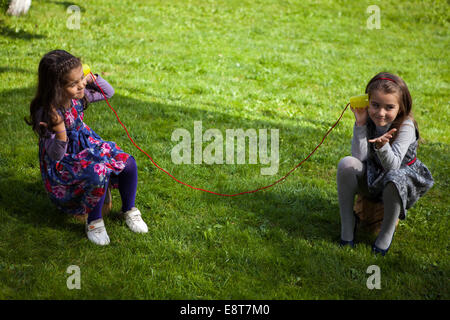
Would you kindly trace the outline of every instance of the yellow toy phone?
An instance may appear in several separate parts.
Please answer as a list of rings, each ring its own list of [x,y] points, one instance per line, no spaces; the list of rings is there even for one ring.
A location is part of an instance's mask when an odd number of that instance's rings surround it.
[[[352,108],[364,108],[369,106],[369,101],[368,94],[363,94],[365,95],[354,96],[350,98],[350,104]]]
[[[85,77],[90,74],[91,70],[89,66],[90,65],[84,64],[82,66],[84,75]]]

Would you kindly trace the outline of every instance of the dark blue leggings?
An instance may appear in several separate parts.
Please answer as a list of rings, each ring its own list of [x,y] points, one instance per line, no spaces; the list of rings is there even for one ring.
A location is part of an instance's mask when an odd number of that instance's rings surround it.
[[[122,203],[122,212],[126,212],[135,206],[135,201],[137,186],[137,167],[135,159],[131,155],[127,161],[126,166],[118,176],[119,183],[119,192],[121,197]],[[107,193],[107,189],[105,189],[105,192],[96,206],[88,215],[87,223],[91,223],[89,222],[102,218],[102,209],[105,198]]]

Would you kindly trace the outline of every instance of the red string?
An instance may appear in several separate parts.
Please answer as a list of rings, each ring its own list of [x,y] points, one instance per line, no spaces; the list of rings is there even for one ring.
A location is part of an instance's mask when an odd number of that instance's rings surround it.
[[[202,191],[221,196],[226,196],[230,197],[250,193],[254,193],[261,190],[269,188],[282,181],[286,179],[289,175],[306,161],[309,157],[315,153],[315,152],[321,145],[330,132],[331,132],[341,119],[344,113],[348,107],[349,103],[346,106],[342,112],[339,118],[327,132],[322,139],[322,140],[309,155],[296,166],[291,170],[284,176],[270,185],[259,188],[255,190],[247,191],[234,194],[223,194],[200,188],[194,187],[177,179],[168,172],[162,168],[158,166],[150,156],[143,150],[138,146],[130,136],[127,129],[120,119],[116,112],[109,103],[107,98],[102,89],[97,82],[97,81],[91,71],[91,76],[92,76],[96,84],[99,88],[111,110],[115,113],[117,119],[122,126],[126,132],[129,139],[135,147],[147,156],[152,162],[156,167],[168,175],[177,182],[193,189]]]

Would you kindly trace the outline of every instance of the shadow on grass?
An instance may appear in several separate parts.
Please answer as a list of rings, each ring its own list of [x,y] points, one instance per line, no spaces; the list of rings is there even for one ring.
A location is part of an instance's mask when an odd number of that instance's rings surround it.
[[[230,201],[235,208],[242,208],[255,213],[256,224],[252,226],[261,231],[262,234],[266,234],[273,230],[282,229],[289,237],[304,239],[308,241],[322,240],[333,243],[339,241],[340,231],[339,207],[336,203],[318,193],[312,191],[300,185],[297,190],[292,190],[291,193],[282,191],[283,187],[277,187],[270,190],[261,191],[256,193],[243,195],[228,199],[215,200],[210,196],[204,195],[205,201],[213,202],[216,201]]]
[[[74,2],[64,1],[48,1],[51,3],[62,6],[67,9],[69,7],[73,5],[79,7],[81,12],[85,12],[85,11],[84,7],[83,7],[78,4]]]
[[[0,66],[0,73],[14,72],[17,73],[31,73],[31,71],[29,70],[16,67],[4,66]]]
[[[30,33],[26,31],[13,29],[7,26],[1,25],[0,28],[0,34],[7,37],[14,39],[29,40],[46,38],[47,37],[43,35]]]
[[[34,227],[48,227],[73,232],[82,235],[84,230],[81,224],[59,210],[51,203],[46,194],[41,180],[30,181],[23,177],[18,177],[15,173],[7,174],[0,172],[0,189],[1,195],[0,200],[0,208],[7,212],[21,221],[21,223],[31,225]]]

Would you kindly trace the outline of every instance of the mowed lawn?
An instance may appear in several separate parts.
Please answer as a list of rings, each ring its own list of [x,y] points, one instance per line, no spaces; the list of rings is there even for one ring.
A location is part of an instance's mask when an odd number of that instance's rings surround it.
[[[20,17],[0,16],[0,299],[449,299],[449,92],[449,6],[447,1],[378,1],[380,28],[368,29],[374,13],[366,10],[375,1],[200,1],[163,1],[103,0],[66,2],[68,1],[33,1],[28,15]],[[113,141],[137,159],[139,177],[136,203],[149,227],[148,235],[133,234],[119,217],[120,197],[116,189],[113,194],[113,211],[104,220],[112,244],[102,247],[91,244],[86,236],[83,223],[58,211],[46,196],[39,169],[37,137],[24,121],[36,89],[38,63],[44,54],[53,49],[64,49],[79,57],[116,89],[110,102],[138,145],[150,155],[157,164],[185,183],[219,193],[232,194],[260,188],[280,179],[312,151],[339,116],[351,96],[362,94],[368,81],[378,72],[387,71],[400,75],[409,86],[413,99],[413,109],[422,137],[417,156],[429,167],[436,185],[408,211],[408,218],[400,223],[387,257],[374,256],[371,251],[374,235],[359,235],[356,249],[339,249],[340,224],[336,185],[336,168],[340,158],[349,155],[354,119],[350,109],[313,156],[281,183],[256,193],[225,197],[188,188],[169,177],[133,146],[105,101],[91,105],[86,111],[84,121],[105,140]],[[261,169],[269,167],[258,159],[257,163],[231,164],[226,162],[226,132],[233,129],[266,129],[279,131],[279,166],[273,175],[261,175]],[[194,163],[194,124],[200,121],[202,134],[211,128],[223,136],[223,164]],[[174,164],[171,154],[177,143],[171,139],[176,129],[187,129],[192,139],[192,164]],[[380,267],[381,289],[367,289],[368,268],[373,265]],[[74,265],[80,268],[81,289],[69,290],[67,268]],[[77,11],[67,11],[72,3],[80,9],[77,29]],[[204,142],[201,151],[210,144]]]

